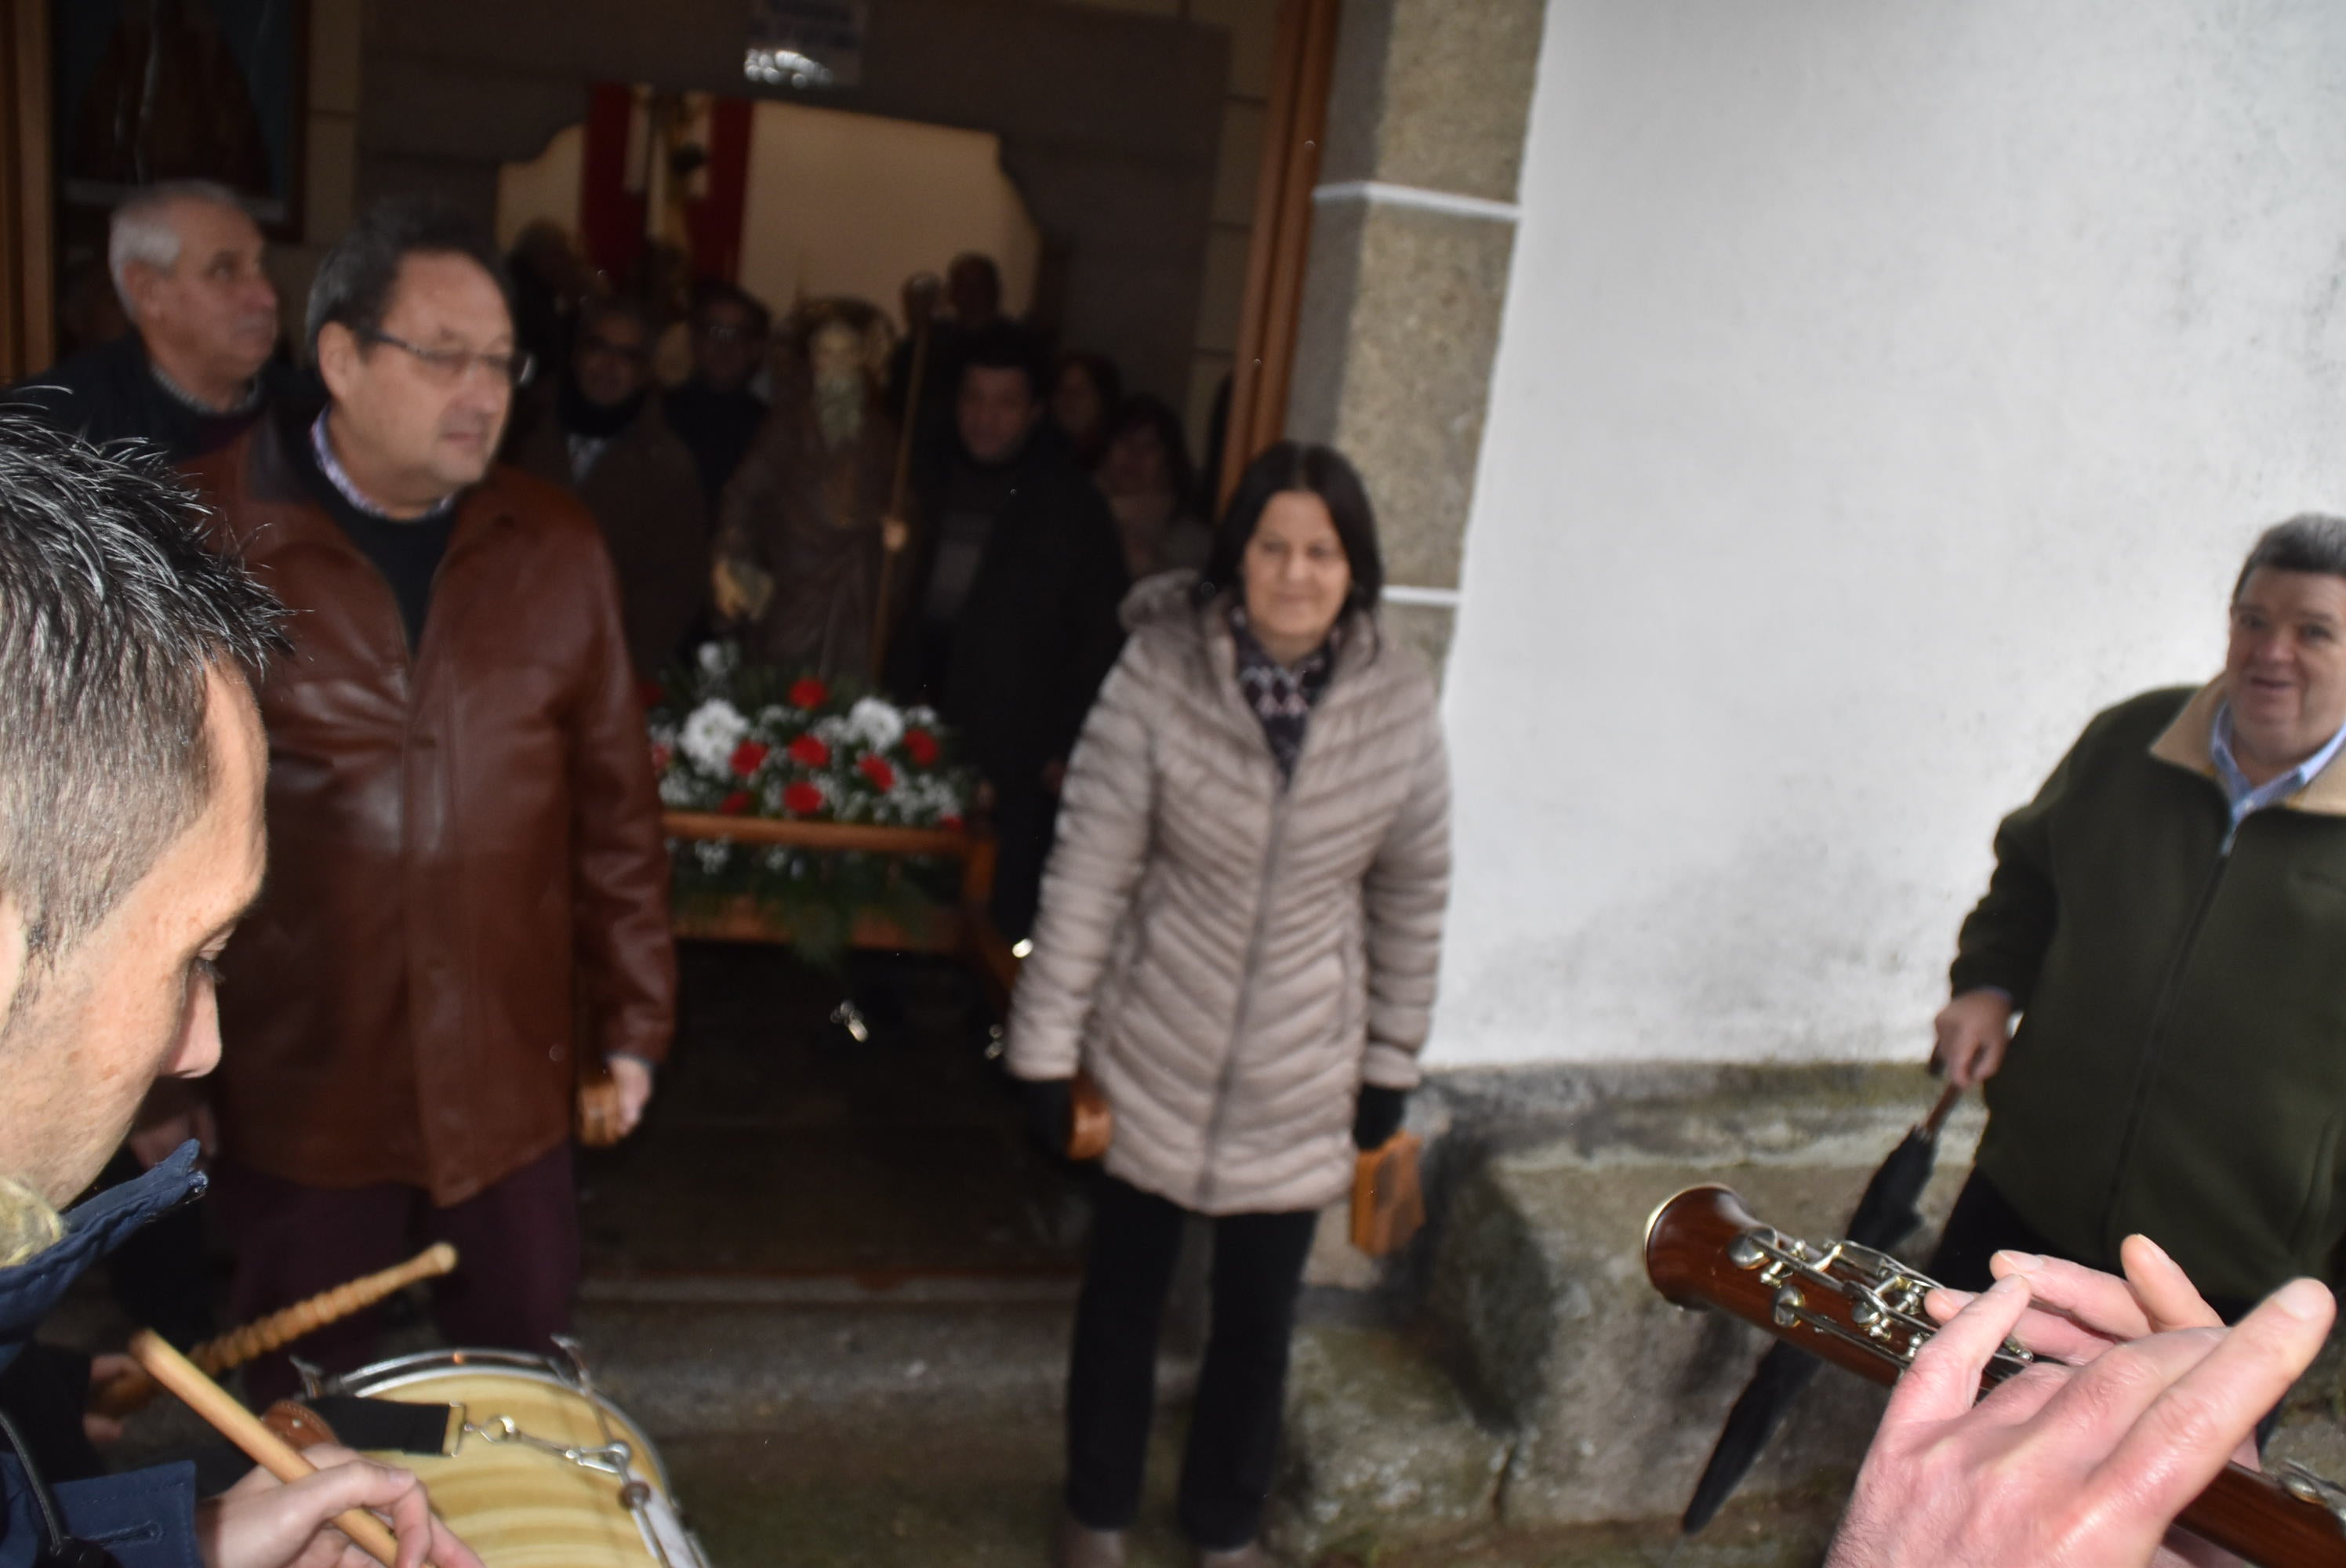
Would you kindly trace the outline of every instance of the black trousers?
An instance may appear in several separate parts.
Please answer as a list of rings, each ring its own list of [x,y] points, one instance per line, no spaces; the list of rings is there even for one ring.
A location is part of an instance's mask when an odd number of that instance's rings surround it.
[[[1270,1487],[1296,1307],[1318,1215],[1305,1212],[1228,1216],[1214,1220],[1210,1327],[1179,1483],[1178,1517],[1183,1532],[1200,1549],[1230,1551],[1256,1539]],[[1076,1522],[1095,1531],[1127,1530],[1137,1516],[1155,1391],[1155,1366],[1161,1321],[1188,1214],[1179,1206],[1104,1175],[1099,1177],[1090,1250],[1076,1316],[1067,1400],[1067,1509]]]

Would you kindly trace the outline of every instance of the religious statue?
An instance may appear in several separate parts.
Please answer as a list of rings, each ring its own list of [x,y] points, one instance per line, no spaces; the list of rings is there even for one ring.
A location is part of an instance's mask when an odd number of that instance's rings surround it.
[[[719,615],[741,639],[750,657],[834,678],[876,679],[877,630],[892,617],[906,587],[905,574],[890,569],[908,541],[907,524],[891,510],[898,470],[898,430],[882,407],[879,372],[890,348],[888,322],[876,306],[852,299],[822,299],[803,304],[784,325],[777,354],[773,409],[727,489],[719,513],[712,588]]]

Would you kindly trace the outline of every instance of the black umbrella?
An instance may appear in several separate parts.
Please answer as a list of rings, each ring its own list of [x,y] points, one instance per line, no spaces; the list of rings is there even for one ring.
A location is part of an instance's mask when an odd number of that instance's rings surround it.
[[[1707,1526],[1754,1463],[1791,1401],[1821,1363],[1812,1354],[1783,1340],[1770,1346],[1731,1410],[1681,1521],[1682,1533],[1691,1535]],[[1891,1251],[1921,1224],[1917,1202],[1933,1172],[1941,1125],[1964,1092],[1950,1083],[1928,1115],[1909,1131],[1872,1176],[1842,1233],[1844,1239],[1879,1251]]]

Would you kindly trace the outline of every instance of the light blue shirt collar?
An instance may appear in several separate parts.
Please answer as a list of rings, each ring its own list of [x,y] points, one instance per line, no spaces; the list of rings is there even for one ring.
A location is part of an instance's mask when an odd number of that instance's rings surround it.
[[[2252,785],[2239,766],[2233,748],[2233,728],[2228,702],[2218,704],[2211,727],[2210,754],[2229,806],[2234,829],[2248,816],[2284,800],[2306,788],[2346,747],[2346,727],[2342,727],[2322,748],[2294,769],[2260,785]]]

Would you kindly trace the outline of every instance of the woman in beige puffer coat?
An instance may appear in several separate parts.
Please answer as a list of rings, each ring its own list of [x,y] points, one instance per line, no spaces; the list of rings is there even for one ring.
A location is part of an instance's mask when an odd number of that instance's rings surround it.
[[[1158,1324],[1186,1215],[1214,1219],[1213,1322],[1180,1488],[1181,1523],[1208,1564],[1250,1564],[1270,1474],[1294,1307],[1318,1212],[1349,1190],[1357,1148],[1375,1147],[1397,1128],[1429,1023],[1448,880],[1448,785],[1433,685],[1420,660],[1383,634],[1373,614],[1382,576],[1368,502],[1352,468],[1332,450],[1282,443],[1249,467],[1219,532],[1205,578],[1169,573],[1135,589],[1124,611],[1130,636],[1072,755],[1033,945],[1013,1003],[1007,1060],[1046,1136],[1064,1127],[1069,1078],[1087,1067],[1115,1113],[1076,1328],[1069,1394],[1068,1512],[1054,1560],[1067,1568],[1117,1564],[1138,1500]]]

